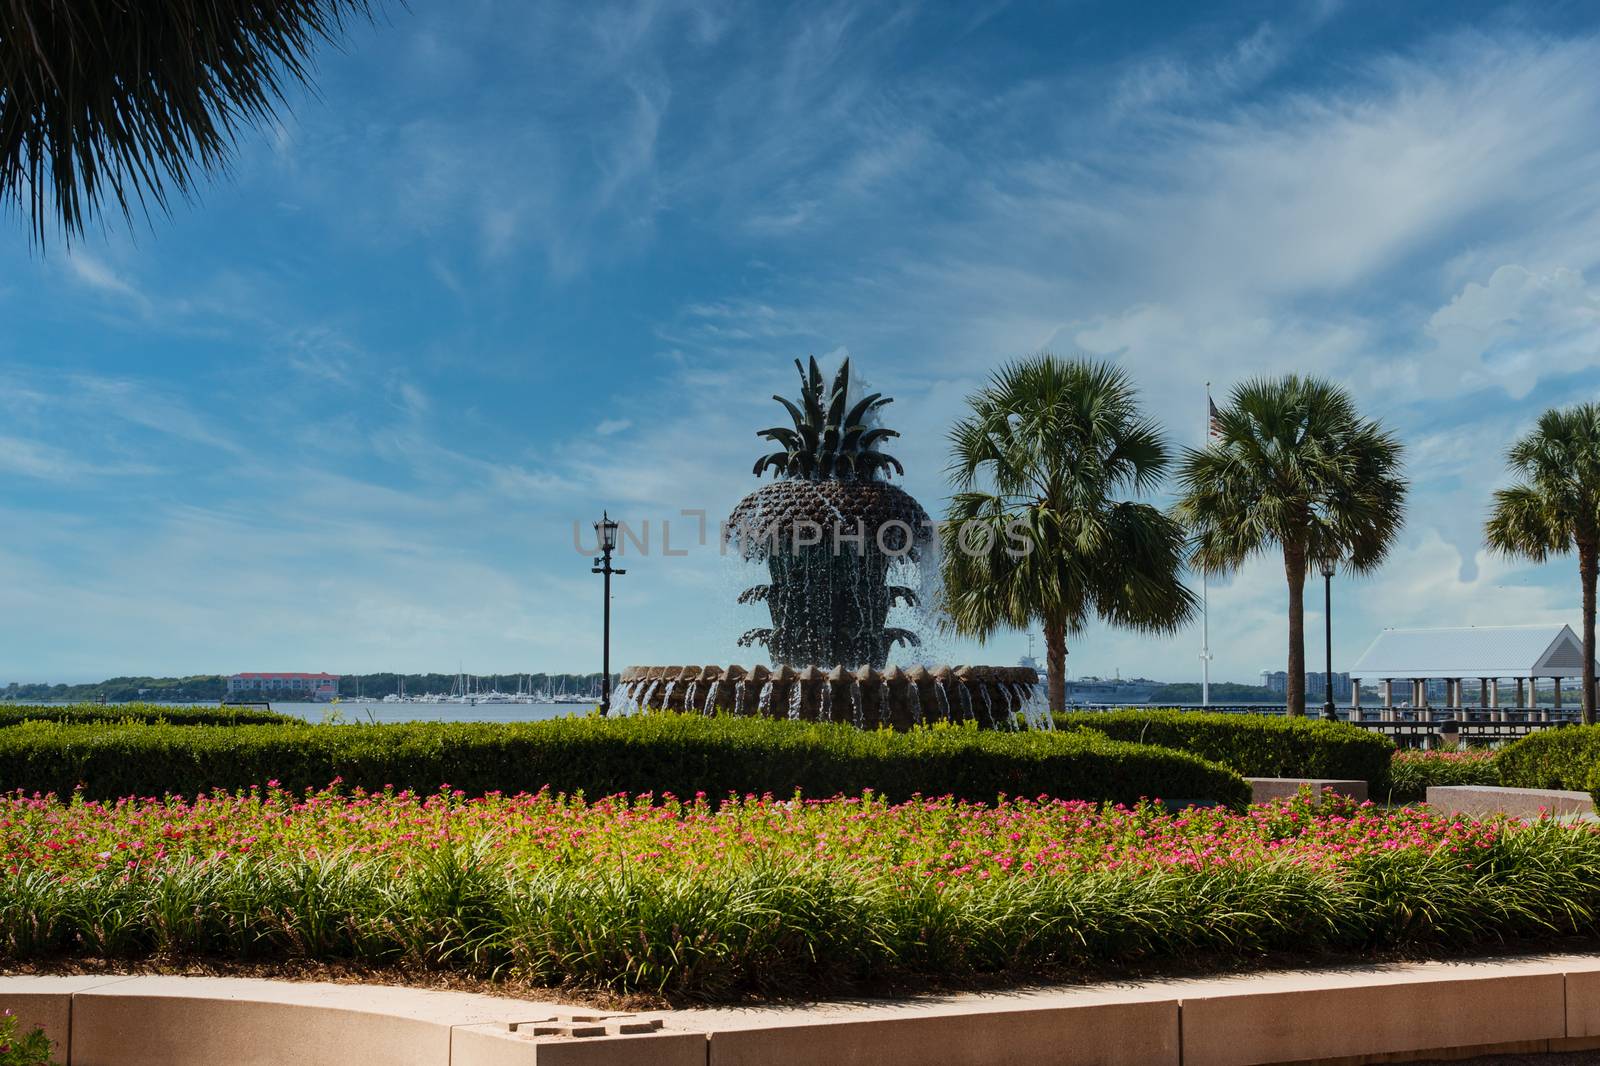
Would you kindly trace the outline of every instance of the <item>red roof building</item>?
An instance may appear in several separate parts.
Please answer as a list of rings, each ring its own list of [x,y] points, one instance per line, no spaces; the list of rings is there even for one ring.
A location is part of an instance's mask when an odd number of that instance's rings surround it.
[[[299,700],[310,702],[330,700],[337,696],[340,676],[326,673],[268,672],[245,672],[232,675],[228,680],[228,692],[230,696],[247,693],[271,694],[290,701]]]

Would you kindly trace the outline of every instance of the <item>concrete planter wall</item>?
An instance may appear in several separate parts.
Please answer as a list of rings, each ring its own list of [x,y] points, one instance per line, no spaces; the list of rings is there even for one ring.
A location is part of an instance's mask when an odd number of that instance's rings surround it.
[[[799,1007],[745,1007],[624,1014],[591,1013],[556,1004],[414,989],[230,979],[136,976],[0,977],[0,1005],[17,1013],[25,1026],[44,1025],[68,1066],[620,1066],[950,1066],[1110,1064],[1145,1066],[1232,1066],[1282,1062],[1365,1063],[1510,1052],[1578,1051],[1600,1048],[1600,956],[1563,955],[1491,961],[1367,966],[1242,977],[1175,980]]]

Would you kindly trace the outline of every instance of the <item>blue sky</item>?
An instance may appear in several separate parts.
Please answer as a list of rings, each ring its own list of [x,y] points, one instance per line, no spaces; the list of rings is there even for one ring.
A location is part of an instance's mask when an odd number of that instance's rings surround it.
[[[1600,31],[1589,5],[1322,3],[1157,4],[590,4],[416,0],[319,54],[318,92],[296,95],[279,125],[247,134],[230,173],[166,217],[103,228],[73,248],[30,249],[23,220],[6,217],[0,265],[0,682],[241,670],[597,669],[598,581],[571,546],[573,521],[611,513],[654,525],[688,507],[719,516],[755,484],[748,472],[798,356],[852,357],[859,372],[889,394],[908,486],[932,512],[943,508],[944,429],[993,366],[1042,349],[1119,359],[1180,445],[1199,440],[1207,380],[1221,394],[1247,375],[1298,370],[1336,377],[1407,441],[1415,489],[1407,532],[1382,574],[1336,588],[1336,658],[1349,662],[1383,625],[1579,619],[1574,563],[1532,568],[1485,557],[1478,532],[1506,443],[1547,406],[1600,396]],[[630,559],[616,590],[615,663],[729,661],[736,581],[715,550]],[[1214,677],[1246,680],[1284,660],[1282,566],[1266,558],[1211,594]],[[1096,628],[1072,644],[1071,672],[1197,677],[1198,631],[1159,641]],[[941,650],[956,660],[1010,662],[1026,647],[1023,636]]]

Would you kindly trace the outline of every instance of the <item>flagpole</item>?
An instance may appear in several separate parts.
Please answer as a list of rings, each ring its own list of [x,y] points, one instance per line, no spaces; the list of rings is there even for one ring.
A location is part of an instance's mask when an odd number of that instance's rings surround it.
[[[1205,569],[1202,568],[1202,648],[1200,657],[1202,662],[1202,708],[1209,708],[1209,665],[1211,658],[1209,651],[1209,626],[1208,579]],[[1212,404],[1209,389],[1210,383],[1206,382],[1206,409],[1205,430],[1203,440],[1209,443],[1212,433]]]

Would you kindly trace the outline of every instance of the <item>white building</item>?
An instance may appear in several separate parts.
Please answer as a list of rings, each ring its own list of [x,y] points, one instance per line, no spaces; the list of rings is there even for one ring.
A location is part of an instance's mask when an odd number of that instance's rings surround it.
[[[293,673],[247,672],[233,675],[228,679],[228,695],[232,697],[248,694],[274,697],[292,702],[314,702],[329,701],[337,696],[340,676],[324,673]]]
[[[1568,625],[1541,625],[1400,629],[1384,629],[1349,672],[1357,684],[1352,688],[1352,713],[1359,713],[1359,682],[1380,682],[1384,710],[1403,704],[1421,708],[1429,707],[1429,681],[1445,683],[1445,706],[1456,710],[1472,706],[1501,718],[1504,710],[1531,710],[1538,706],[1540,682],[1550,682],[1553,708],[1563,707],[1563,683],[1583,675],[1583,644]],[[1501,699],[1501,681],[1515,681],[1515,700],[1508,705]],[[1397,704],[1395,682],[1409,685],[1409,691],[1403,688]],[[1466,685],[1476,680],[1476,693],[1465,694]],[[1576,702],[1581,702],[1581,689],[1572,693]]]

